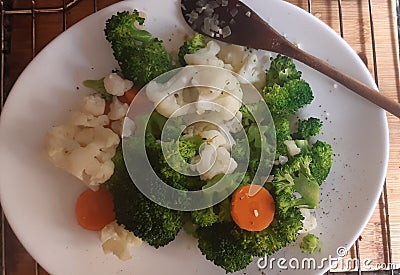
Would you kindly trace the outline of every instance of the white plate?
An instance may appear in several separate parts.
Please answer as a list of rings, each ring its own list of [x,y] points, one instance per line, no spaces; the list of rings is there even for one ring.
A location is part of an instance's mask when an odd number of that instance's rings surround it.
[[[103,255],[97,233],[83,230],[74,219],[74,202],[84,186],[79,181],[54,167],[48,162],[43,153],[43,139],[46,132],[51,126],[60,123],[86,90],[80,84],[84,79],[101,77],[116,67],[111,50],[103,35],[105,20],[118,10],[137,8],[147,13],[146,27],[156,36],[163,38],[169,49],[177,49],[184,34],[190,32],[180,14],[179,4],[175,0],[165,1],[153,0],[141,1],[137,0],[122,2],[98,12],[75,25],[52,42],[32,61],[17,81],[8,99],[1,117],[0,134],[0,190],[2,206],[13,229],[24,246],[47,271],[53,274],[105,274],[224,274],[223,270],[206,261],[198,250],[194,240],[182,234],[168,246],[157,250],[145,245],[135,250],[132,261],[122,262],[111,255]],[[388,159],[388,130],[384,112],[340,86],[335,89],[333,81],[306,67],[299,64],[305,79],[310,82],[315,94],[315,101],[305,111],[305,115],[312,115],[322,118],[325,122],[321,138],[331,143],[335,152],[334,162],[331,174],[322,189],[321,202],[317,211],[318,227],[315,231],[321,238],[323,251],[316,254],[316,262],[325,257],[336,257],[336,251],[339,246],[349,247],[358,236],[368,220],[376,204],[382,186]],[[349,46],[328,27],[312,16],[301,10],[282,1],[267,1],[247,0],[248,4],[280,31],[307,51],[325,60],[369,85],[374,86],[371,76],[361,61]],[[304,258],[296,246],[291,246],[278,253],[276,257],[285,257],[288,261],[293,257]],[[254,264],[247,274],[261,274]],[[297,270],[298,274],[311,274],[315,271]],[[279,271],[276,261],[271,274]],[[281,270],[284,274],[293,272],[287,263],[288,270]],[[322,273],[321,268],[314,273]]]

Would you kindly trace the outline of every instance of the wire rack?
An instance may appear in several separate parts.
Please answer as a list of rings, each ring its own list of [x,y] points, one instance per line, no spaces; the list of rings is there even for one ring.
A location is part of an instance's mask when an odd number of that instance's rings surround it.
[[[70,26],[84,17],[100,9],[118,1],[118,0],[14,0],[5,1],[0,1],[1,17],[1,60],[0,83],[0,113],[3,108],[5,102],[13,84],[18,76],[31,59],[39,52],[41,48],[59,33],[66,30]],[[1,240],[2,246],[1,255],[3,275],[13,274],[17,275],[24,274],[47,274],[35,261],[29,260],[31,270],[15,271],[15,266],[9,267],[10,263],[8,246],[20,246],[20,254],[28,255],[22,248],[14,236],[9,237],[12,233],[2,212],[1,218]],[[384,224],[381,225],[383,242],[381,252],[386,262],[392,263],[392,252],[390,219],[388,205],[389,205],[386,181],[379,202],[380,213],[383,217]],[[372,72],[378,85],[379,85],[375,37],[375,32],[372,0],[367,0],[368,4],[369,28],[372,51]],[[58,24],[57,31],[38,44],[39,37],[43,37],[43,32],[49,29],[41,21],[46,17],[53,17],[52,21],[47,21],[51,24]],[[339,21],[339,34],[344,37],[343,4],[341,0],[324,0],[326,2],[336,2]],[[315,2],[323,2],[323,0],[288,1],[300,5],[312,14]],[[399,270],[390,265],[385,271],[372,271],[373,274],[400,274]],[[361,260],[359,240],[353,245],[351,252],[357,260]],[[24,50],[18,45],[14,45],[13,35],[25,36],[23,42]],[[353,270],[341,274],[360,274],[365,272],[359,266]],[[398,0],[397,1],[397,10],[399,11]],[[326,274],[332,273],[339,274],[331,271]],[[12,51],[18,51],[17,55]],[[21,23],[24,30],[22,32]]]

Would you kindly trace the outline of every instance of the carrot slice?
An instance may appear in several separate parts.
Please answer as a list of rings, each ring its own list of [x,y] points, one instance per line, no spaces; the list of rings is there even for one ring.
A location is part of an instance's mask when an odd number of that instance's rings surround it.
[[[140,89],[134,86],[131,89],[127,90],[123,96],[119,96],[118,98],[120,102],[125,103],[127,103],[129,106],[137,94],[140,90]]]
[[[106,101],[105,104],[104,114],[107,115],[108,115],[109,111],[110,113],[110,108],[111,102],[110,101]]]
[[[75,212],[78,223],[84,228],[90,230],[97,231],[102,229],[106,225],[115,220],[114,206],[113,201],[113,196],[108,190],[104,188],[100,188],[97,192],[90,189],[86,190],[78,197],[75,208]]]
[[[268,227],[273,220],[275,211],[274,199],[267,189],[261,186],[252,184],[248,184],[236,190],[232,197],[231,208],[231,216],[235,223],[241,228],[250,231],[260,231]]]

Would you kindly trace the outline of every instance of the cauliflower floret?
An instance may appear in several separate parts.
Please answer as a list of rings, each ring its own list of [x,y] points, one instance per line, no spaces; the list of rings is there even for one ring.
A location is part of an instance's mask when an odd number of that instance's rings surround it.
[[[265,71],[263,67],[259,65],[260,63],[256,54],[250,54],[243,60],[243,64],[241,67],[237,72],[238,74],[246,80],[251,83],[259,90],[261,90],[265,84],[266,78],[266,76]]]
[[[93,127],[103,126],[108,124],[109,123],[109,119],[107,115],[94,116],[94,115],[78,111],[73,111],[75,112],[72,112],[69,120],[69,124],[72,125],[76,126]]]
[[[114,73],[110,74],[104,78],[104,86],[107,92],[112,95],[117,96],[122,96],[128,90],[133,87],[133,82],[129,80],[121,78],[118,74]]]
[[[228,44],[229,45],[225,45],[221,46],[220,52],[218,53],[218,57],[226,64],[232,65],[231,66],[233,71],[237,72],[241,67],[242,67],[244,58],[247,56],[248,52],[247,52],[245,47],[243,46]]]
[[[198,172],[202,180],[206,180],[210,179],[216,175],[221,173],[228,174],[232,173],[237,168],[237,164],[235,160],[231,158],[229,150],[231,149],[232,145],[229,141],[219,130],[215,129],[202,131],[198,129],[204,129],[213,125],[207,126],[207,123],[197,123],[191,126],[190,132],[198,134],[206,141],[200,146],[199,155],[193,158],[191,164],[191,169]],[[196,130],[196,126],[200,127]]]
[[[188,86],[194,75],[197,71],[197,69],[192,67],[184,67],[175,75],[171,79],[164,83],[159,83],[155,81],[151,81],[146,87],[146,94],[149,100],[153,102],[156,107],[157,112],[166,117],[177,116],[194,112],[192,104],[185,107],[186,103],[184,99],[184,90],[181,88]]]
[[[200,49],[194,53],[192,54],[185,54],[184,58],[187,64],[192,65],[208,65],[220,67],[224,67],[224,62],[221,60],[216,56],[219,52],[220,51],[220,47],[218,43],[214,41],[209,41],[206,46],[205,48]]]
[[[99,116],[104,114],[105,106],[106,105],[105,101],[100,95],[96,94],[91,94],[93,95],[88,95],[83,98],[83,103],[82,105],[83,111],[87,113],[95,116]]]
[[[243,129],[242,123],[242,114],[239,110],[232,119],[225,122],[223,124],[221,127],[225,128],[228,131],[232,133],[237,133]]]
[[[134,121],[128,117],[125,117],[124,122],[123,120],[123,125],[121,133],[121,135],[124,139],[124,137],[128,137],[132,135],[135,131],[136,129],[136,125]]]
[[[111,159],[114,156],[116,147],[119,143],[119,137],[112,130],[103,127],[87,128],[83,128],[75,126],[58,126],[51,129],[48,134],[47,139],[47,153],[54,165],[66,171],[80,179],[93,189],[110,178],[114,171],[114,165]]]
[[[314,213],[312,213],[310,209],[301,208],[300,210],[302,215],[303,215],[304,219],[302,222],[303,222],[303,229],[298,232],[300,233],[306,233],[316,228],[317,226],[317,221],[314,215]]]
[[[221,47],[218,57],[222,60],[227,64],[231,65],[233,71],[237,73],[247,81],[241,81],[241,82],[245,83],[248,81],[254,85],[258,90],[261,90],[265,84],[266,75],[264,62],[259,62],[259,58],[264,59],[268,53],[259,51],[252,49],[248,49],[242,46],[234,45],[226,45]]]
[[[197,170],[200,174],[200,178],[203,180],[208,180],[219,174],[232,174],[237,167],[237,163],[230,155],[229,151],[224,147],[218,147],[216,150],[213,145],[209,144],[205,144],[202,149],[200,153],[200,161],[196,165]]]
[[[129,107],[127,103],[124,103],[120,102],[116,96],[114,96],[111,104],[110,105],[110,111],[108,114],[109,119],[112,120],[118,120],[125,117],[126,114]]]
[[[47,135],[47,141],[46,145],[47,145],[46,151],[51,160],[55,163],[62,163],[67,153],[71,152],[74,149],[80,146],[79,142],[74,138],[79,130],[79,128],[74,126],[55,126],[50,129]]]
[[[121,260],[128,260],[132,258],[130,248],[134,246],[138,246],[142,244],[142,240],[134,235],[133,233],[125,229],[123,225],[118,225],[115,221],[105,226],[101,231],[100,238],[102,243],[102,247],[105,254],[112,253],[117,256]]]
[[[289,155],[292,156],[299,154],[301,151],[301,149],[297,147],[297,146],[294,140],[288,140],[284,141],[285,146],[286,145]]]

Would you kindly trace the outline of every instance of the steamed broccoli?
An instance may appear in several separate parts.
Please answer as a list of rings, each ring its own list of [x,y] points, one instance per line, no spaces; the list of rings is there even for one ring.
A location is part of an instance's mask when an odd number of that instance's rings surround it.
[[[218,222],[224,222],[231,221],[230,208],[230,198],[227,198],[218,204],[205,209],[195,211],[191,212],[192,219],[193,223],[199,226],[200,227],[206,227]]]
[[[302,221],[304,218],[301,214],[298,208],[292,207],[286,211],[284,218],[280,217],[278,208],[276,214],[280,219],[273,221],[270,226],[263,230],[258,232],[252,232],[241,229],[233,222],[215,223],[209,227],[197,228],[198,246],[202,253],[208,260],[212,261],[217,265],[222,267],[228,272],[234,272],[245,268],[252,260],[254,256],[260,256],[269,255],[284,247],[288,244],[294,242],[297,238],[298,232],[303,226]]]
[[[271,59],[271,64],[269,69],[266,75],[266,87],[271,87],[275,85],[283,86],[287,81],[291,80],[300,79],[301,75],[301,72],[297,70],[293,62],[293,60],[285,56],[279,55],[276,57]]]
[[[290,124],[289,119],[285,118],[274,119],[275,130],[276,136],[276,155],[277,157],[282,156],[288,156],[287,147],[283,142],[289,139],[290,139]]]
[[[231,233],[239,243],[241,243],[244,249],[251,255],[258,256],[271,255],[288,244],[296,241],[299,230],[301,230],[303,226],[302,220],[304,219],[299,209],[294,207],[292,207],[286,210],[284,217],[280,214],[281,209],[277,209],[275,214],[278,219],[276,219],[264,230],[257,232],[252,232],[244,230],[238,227],[234,228]]]
[[[194,35],[184,42],[182,46],[179,49],[178,55],[179,61],[182,66],[184,66],[187,64],[184,58],[185,54],[192,54],[199,50],[200,49],[206,47],[206,39],[204,35],[197,33],[194,34]]]
[[[178,161],[182,158],[185,163],[190,163],[193,157],[198,154],[199,147],[202,141],[201,136],[195,136],[190,138],[186,138],[182,137],[177,141],[163,142],[165,147],[177,146],[179,151],[169,155],[164,155],[162,151],[159,151],[159,155],[157,159],[159,161],[161,169],[159,171],[159,175],[162,180],[173,187],[183,190],[194,190],[198,189],[201,185],[198,177],[194,177],[188,176],[182,173],[178,172],[179,171],[188,173],[190,171],[184,171],[183,167],[179,166],[183,164],[183,162]]]
[[[251,263],[254,257],[251,253],[244,248],[241,242],[238,242],[232,232],[236,225],[232,222],[228,222],[226,223],[216,223],[209,227],[201,228],[197,229],[198,242],[198,246],[203,255],[210,261],[226,270],[226,272],[233,272],[244,269],[247,265]]]
[[[162,41],[155,38],[147,31],[139,29],[135,26],[135,22],[141,26],[144,22],[144,18],[139,17],[139,12],[136,10],[131,13],[127,11],[119,12],[107,20],[105,30],[106,40],[111,43],[115,59],[118,61],[124,78],[132,80],[137,87],[141,87],[145,85],[150,81],[160,75],[170,70],[174,67],[170,56],[163,46]]]
[[[301,248],[303,253],[307,253],[312,254],[316,251],[321,251],[320,242],[319,238],[316,235],[312,234],[308,234],[304,236],[301,243],[300,244],[300,248]]]
[[[292,135],[293,139],[307,139],[320,133],[322,126],[322,121],[317,118],[311,117],[305,120],[298,120],[297,132]]]
[[[295,140],[296,145],[301,149],[301,155],[308,155],[312,160],[309,166],[312,175],[319,185],[321,185],[328,175],[332,165],[333,161],[333,150],[331,145],[323,141],[318,140],[314,144],[310,144],[307,140]]]
[[[282,214],[282,216],[286,216],[288,209],[295,207],[316,208],[319,201],[319,185],[312,175],[310,169],[310,163],[312,162],[312,158],[308,155],[297,156],[292,162],[276,169],[272,183],[275,196],[275,204]],[[295,197],[293,192],[297,192],[302,197]]]
[[[328,175],[333,161],[333,153],[332,146],[326,142],[320,141],[316,141],[312,146],[310,152],[313,160],[310,165],[310,169],[312,174],[316,180],[319,185],[321,185]]]
[[[145,197],[136,187],[132,181],[125,166],[122,150],[120,145],[113,159],[115,166],[114,175],[104,184],[113,195],[114,199],[114,210],[116,215],[116,219],[119,224],[124,224],[126,229],[133,232],[137,236],[151,245],[157,248],[165,245],[174,240],[177,234],[180,230],[182,226],[181,216],[181,212],[162,207]]]
[[[312,102],[314,97],[310,87],[306,81],[302,80],[295,79],[285,82],[283,86],[279,86],[277,83],[272,86],[266,86],[263,91],[265,101],[268,106],[271,113],[274,117],[285,116],[295,114],[299,109]]]

